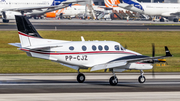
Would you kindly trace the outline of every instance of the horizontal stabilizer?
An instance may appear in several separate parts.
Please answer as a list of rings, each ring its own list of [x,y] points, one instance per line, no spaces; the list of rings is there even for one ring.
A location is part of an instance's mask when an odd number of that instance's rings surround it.
[[[91,71],[93,71],[105,69],[113,68],[123,66],[124,66],[128,63],[125,61],[115,61],[117,62],[113,62],[104,64],[97,65],[93,67],[92,67]]]
[[[15,46],[21,48],[22,48],[21,43],[7,43],[10,45]]]

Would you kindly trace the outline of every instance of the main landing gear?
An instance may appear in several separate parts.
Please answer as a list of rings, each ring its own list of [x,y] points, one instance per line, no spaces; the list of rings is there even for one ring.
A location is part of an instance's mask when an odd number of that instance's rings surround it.
[[[79,83],[83,83],[85,80],[85,75],[84,74],[79,72],[79,69],[78,71],[77,80]]]
[[[109,79],[109,83],[114,86],[118,84],[118,79],[113,71],[113,76]]]
[[[139,83],[144,83],[146,80],[145,76],[142,75],[144,74],[143,70],[140,70],[141,74],[138,79]]]

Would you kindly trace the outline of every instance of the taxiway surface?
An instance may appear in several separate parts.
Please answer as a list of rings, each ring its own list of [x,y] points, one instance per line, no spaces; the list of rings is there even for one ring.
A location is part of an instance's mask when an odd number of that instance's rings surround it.
[[[85,31],[83,30],[88,31],[180,31],[180,27],[179,25],[175,25],[173,24],[178,24],[180,23],[176,23],[168,22],[164,23],[148,21],[130,21],[128,22],[124,20],[125,21],[117,21],[119,20],[111,21],[105,21],[83,20],[30,20],[35,27],[36,29],[41,30],[67,30],[78,31],[76,30]],[[16,27],[15,21],[11,21],[10,23],[0,23],[0,30],[14,30],[18,29]],[[154,24],[168,24],[166,25],[152,25]]]

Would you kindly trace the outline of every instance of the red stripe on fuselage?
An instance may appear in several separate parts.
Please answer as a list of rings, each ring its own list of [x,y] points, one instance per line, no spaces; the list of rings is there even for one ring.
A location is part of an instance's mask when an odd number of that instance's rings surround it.
[[[52,53],[40,52],[32,50],[24,49],[21,48],[21,50],[31,52],[42,54],[46,54],[55,55],[67,55],[80,54],[107,54],[120,53],[129,54],[138,55],[133,53],[121,51],[99,51],[85,52],[79,52],[65,53]]]

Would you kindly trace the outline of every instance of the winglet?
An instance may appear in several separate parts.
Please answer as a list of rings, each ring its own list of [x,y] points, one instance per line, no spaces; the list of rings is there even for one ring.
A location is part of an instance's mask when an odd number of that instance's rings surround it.
[[[165,46],[165,48],[166,56],[171,57],[172,57],[172,55],[169,50],[167,46]]]

